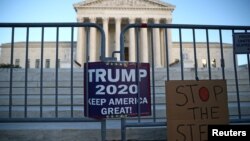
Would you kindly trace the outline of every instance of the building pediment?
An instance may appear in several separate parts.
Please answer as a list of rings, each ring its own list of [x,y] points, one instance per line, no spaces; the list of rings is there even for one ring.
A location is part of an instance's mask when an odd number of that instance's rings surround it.
[[[101,8],[162,8],[170,10],[174,10],[175,6],[161,1],[159,0],[85,0],[85,1],[74,4],[74,6],[76,10],[79,8],[96,8],[94,7]]]

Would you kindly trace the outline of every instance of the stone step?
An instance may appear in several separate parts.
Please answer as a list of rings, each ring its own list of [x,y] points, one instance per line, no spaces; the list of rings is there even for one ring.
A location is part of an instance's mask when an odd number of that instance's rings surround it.
[[[101,123],[97,122],[70,122],[72,123],[64,122],[59,123],[57,122],[51,122],[49,123],[0,123],[0,141],[13,141],[14,139],[18,139],[18,141],[52,141],[56,140],[61,141],[80,141],[84,140],[89,141],[101,141]],[[167,129],[165,125],[160,127],[147,127],[127,128],[126,133],[126,139],[129,141],[166,141],[167,137]],[[107,120],[106,123],[107,127],[106,134],[106,141],[116,141],[121,140],[121,123],[119,119],[115,120]],[[130,119],[125,122],[131,123],[135,123],[137,122],[136,118],[135,120]],[[142,124],[152,122],[151,120],[143,120],[142,118],[141,122]]]
[[[27,104],[30,105],[40,105],[40,95],[28,95],[27,100]],[[61,105],[71,105],[71,96],[69,95],[59,95],[58,98],[58,104]],[[24,105],[25,98],[24,95],[13,95],[12,98],[12,104],[15,105]],[[54,95],[43,95],[42,102],[43,100],[43,105],[54,105],[55,103],[55,99],[56,99]],[[79,106],[77,105],[83,105],[83,99],[84,101],[83,95],[74,95],[73,98],[73,105]],[[7,95],[3,96],[0,96],[0,105],[9,105],[9,96]]]
[[[58,92],[58,94],[70,94],[71,92],[71,87],[69,86],[67,87],[59,87],[57,88]],[[30,94],[40,94],[41,88],[39,87],[27,87],[27,93]],[[42,90],[43,90],[43,94],[55,94],[56,90],[56,87],[43,87]],[[12,87],[12,94],[25,94],[25,88],[23,87]],[[242,84],[238,86],[240,92],[250,92],[250,85],[248,84]],[[165,93],[165,85],[160,85],[162,86],[155,86],[155,93]],[[84,87],[73,87],[73,94],[83,94]],[[10,87],[4,87],[0,88],[0,95],[3,94],[9,94]],[[227,91],[230,92],[235,92],[236,90],[236,86],[234,85],[228,85],[227,87]],[[153,89],[153,87],[151,87],[151,92]]]
[[[58,81],[58,87],[71,87],[71,81],[69,80],[70,78],[68,80],[62,81]],[[31,87],[40,88],[41,84],[40,85],[40,81],[28,81],[27,84],[28,87]],[[53,81],[43,81],[42,85],[46,88],[47,87],[54,87],[56,86],[56,82],[55,80]],[[75,88],[80,87],[84,87],[83,80],[74,80],[72,86]],[[12,87],[25,87],[25,85],[24,81],[12,81]],[[10,81],[0,81],[0,88],[9,88],[10,84]],[[249,80],[245,78],[246,79],[239,79],[238,82],[239,85],[249,85]],[[155,86],[165,86],[165,81],[167,80],[155,80]],[[234,85],[236,84],[235,79],[228,79],[226,80],[228,85]],[[151,87],[153,84],[151,80],[151,82]]]
[[[250,94],[250,85],[246,84],[247,85],[239,85],[239,87],[238,87],[240,92],[249,92]],[[155,92],[158,93],[165,93],[165,86],[156,86],[155,88]],[[236,86],[234,85],[228,85],[227,87],[227,91],[230,93],[231,92],[236,92]]]
[[[28,87],[33,87],[37,88],[41,86],[40,81],[28,81],[27,84]],[[56,85],[56,81],[43,81],[42,85],[44,86],[42,87],[55,87]],[[67,80],[68,81],[58,81],[58,87],[70,87],[71,85],[71,81]],[[24,81],[13,81],[12,83],[12,87],[25,87],[25,85]],[[76,81],[73,81],[73,82],[72,86],[75,87],[81,87],[85,86],[83,84],[83,80],[79,81],[80,80]],[[10,81],[0,81],[0,88],[5,88],[10,86]]]
[[[58,104],[64,106],[70,106],[71,104],[71,95],[69,94],[63,94],[58,95]],[[29,94],[27,97],[27,104],[33,106],[39,106],[40,104],[40,95],[36,94]],[[25,96],[20,94],[16,94],[12,95],[12,104],[15,105],[24,105],[25,100]],[[42,99],[43,105],[54,105],[55,103],[55,95],[44,94]],[[74,95],[73,96],[73,105],[77,106],[79,105],[83,105],[84,103],[84,96],[81,94],[76,94]],[[158,104],[165,104],[166,102],[165,94],[156,94],[155,97],[155,103]],[[8,106],[9,104],[9,95],[2,95],[4,94],[0,95],[0,106]],[[240,94],[240,98],[241,102],[250,102],[250,94],[247,92],[241,92]],[[237,97],[236,93],[228,93],[228,101],[231,102],[237,102]],[[153,103],[153,95],[151,98],[151,102]]]
[[[28,81],[39,81],[40,79],[40,69],[28,69],[28,78],[27,76]],[[43,76],[43,80],[46,81],[54,81],[55,79],[56,74],[56,70],[54,69],[44,69]],[[58,80],[60,81],[69,80],[71,77],[71,70],[69,69],[58,69]],[[25,69],[14,69],[13,72],[13,80],[16,81],[24,81],[25,79]],[[155,80],[167,80],[166,69],[162,68],[160,69],[155,69]],[[170,80],[180,80],[181,76],[181,73],[180,69],[170,69]],[[9,75],[10,73],[10,69],[1,69],[0,72],[0,81],[9,81],[10,77]],[[73,73],[73,80],[76,81],[80,80],[79,81],[83,79],[83,69],[78,69],[74,68]],[[184,79],[189,80],[195,79],[195,71],[193,70],[184,70]],[[198,72],[198,76],[200,80],[206,79],[210,79],[209,78],[208,70],[199,70]],[[220,69],[218,70],[212,70],[211,73],[211,78],[214,79],[221,79],[222,77],[222,73]],[[248,78],[248,71],[246,70],[241,70],[239,71],[238,72],[238,79],[244,79]],[[226,79],[235,79],[235,75],[234,71],[230,70],[225,70],[225,75]],[[151,73],[152,75],[152,70]]]
[[[0,123],[0,140],[4,140],[8,141],[7,137],[18,138],[19,141],[33,140],[34,139],[44,141],[44,140],[48,141],[56,139],[73,140],[81,140],[87,137],[89,141],[96,140],[100,140],[100,123],[12,123]],[[73,112],[71,109],[71,80],[71,74],[70,69],[59,69],[58,78],[58,117],[63,118],[71,118],[71,111],[75,118],[84,118],[83,89],[83,70],[74,68],[73,77]],[[28,74],[27,91],[28,95],[27,96],[27,116],[30,118],[40,118],[40,69],[29,69]],[[56,84],[55,79],[55,69],[44,69],[43,80],[43,105],[42,110],[43,118],[55,118],[55,88]],[[13,70],[12,95],[13,100],[12,103],[12,116],[15,118],[24,118],[24,113],[25,75],[25,71],[22,69]],[[155,113],[157,121],[166,121],[165,83],[166,78],[166,69],[155,69],[155,89],[156,95],[155,99],[156,103],[155,108],[156,109]],[[166,127],[149,127],[145,128],[127,128],[127,140],[166,140]],[[238,73],[239,81],[238,80],[240,93],[242,118],[250,118],[250,88],[247,71],[242,71]],[[9,114],[9,88],[10,84],[9,69],[0,72],[0,118],[8,118]],[[230,118],[237,118],[238,112],[237,97],[235,93],[236,89],[235,84],[235,75],[233,71],[226,70],[225,74],[227,79],[228,89],[229,110]],[[111,120],[107,122],[107,140],[120,140],[120,120]],[[170,80],[180,80],[181,71],[177,69],[170,69]],[[189,80],[195,79],[195,74],[194,70],[184,70],[184,79]],[[208,71],[206,70],[199,70],[198,73],[200,80],[209,78]],[[222,75],[221,70],[212,70],[212,79],[221,79]],[[153,121],[153,112],[152,116],[142,117],[142,121]],[[153,91],[152,86],[150,91]],[[135,120],[138,118],[131,118]]]
[[[249,83],[249,79],[245,78],[246,79],[238,79],[238,84],[240,85],[244,84],[242,85],[249,85],[250,81]],[[165,81],[167,80],[155,80],[155,86],[164,86],[165,85]],[[236,84],[235,79],[226,79],[227,85],[235,85]],[[151,84],[152,86],[152,81]]]
[[[84,140],[89,141],[101,141],[101,123],[97,122],[87,122],[65,123],[67,122],[59,123],[52,122],[50,123],[0,123],[0,141],[11,141],[11,139],[18,139],[18,141],[34,141],[32,140],[39,141],[54,141],[55,139],[59,141],[80,141]],[[139,128],[141,129],[135,128],[127,129],[126,136],[127,140],[142,140],[154,141],[159,140],[166,140],[166,127],[155,127]],[[120,127],[121,123],[120,120],[107,120],[106,124],[107,128],[106,133],[106,141],[114,141],[121,140],[121,132]]]
[[[58,90],[58,94],[71,94],[71,88],[69,87],[58,87],[57,90]],[[54,87],[44,87],[43,90],[43,94],[50,94],[55,95],[56,91],[56,88]],[[35,87],[28,87],[27,90],[27,94],[40,94],[40,90],[42,89]],[[25,93],[25,89],[24,87],[14,88],[13,86],[12,90],[12,94],[19,94],[24,95]],[[76,87],[78,88],[73,88],[73,94],[83,94],[83,87]],[[3,94],[9,94],[9,88],[0,88],[0,95]]]
[[[169,74],[170,78],[168,79],[173,80],[181,80],[181,69],[170,69],[170,73]],[[195,75],[195,71],[189,70],[184,70],[184,74],[183,72],[184,78],[186,80],[194,80],[196,78]],[[166,70],[162,71],[160,71],[156,69],[155,81],[156,80],[167,80]],[[204,80],[203,79],[207,80],[209,79],[209,75],[208,70],[204,70],[202,71],[198,71],[198,76],[200,80]],[[211,71],[211,78],[214,79],[222,79],[222,72],[221,70],[217,70],[215,71]],[[238,75],[238,79],[244,79],[248,78],[248,71],[246,70],[242,70],[237,73]],[[230,70],[226,70],[225,73],[225,78],[228,79],[235,79],[235,75],[234,71]]]
[[[40,116],[40,106],[27,106],[27,114],[29,118],[39,118]],[[43,117],[50,118],[55,118],[55,108],[57,108],[53,105],[49,105],[47,106],[43,106]],[[72,116],[71,115],[71,107],[69,106],[58,106],[58,116],[63,118]],[[24,111],[25,107],[22,105],[20,106],[12,106],[12,116],[16,118],[23,118],[24,116]],[[166,118],[166,105],[164,104],[156,104],[158,105],[155,105],[156,112],[155,110],[156,116],[158,118]],[[242,116],[250,116],[250,102],[242,102],[240,103],[241,107],[241,112]],[[230,103],[228,104],[229,108],[229,114],[230,116],[234,116],[238,115],[238,106],[236,102],[232,103]],[[84,117],[83,112],[84,114],[84,110],[83,105],[81,106],[75,106],[73,107],[73,111],[74,117]],[[7,118],[9,114],[9,107],[7,106],[1,106],[0,109],[0,117],[3,118]],[[150,116],[147,117],[150,118]]]
[[[30,81],[40,81],[40,75],[41,77],[40,70],[38,69],[29,69],[28,71],[27,80]],[[58,79],[59,81],[63,81],[66,80],[66,81],[70,80],[71,76],[71,74],[70,69],[58,69]],[[46,81],[54,81],[56,77],[56,73],[55,69],[44,69],[43,76],[43,80]],[[19,69],[15,71],[14,69],[13,74],[13,78],[12,76],[13,81],[25,81],[25,70],[23,69]],[[83,78],[83,71],[81,70],[74,69],[73,74],[73,80],[77,81],[78,80],[82,80]],[[9,81],[10,77],[10,72],[9,70],[5,70],[0,72],[0,81]]]
[[[53,105],[54,106],[49,105],[51,106],[43,106],[42,109],[42,117],[45,118],[55,118],[56,116],[55,112],[56,107]],[[25,111],[25,107],[23,105],[21,106],[12,106],[12,118],[24,118]],[[39,118],[40,116],[40,106],[27,106],[27,117],[30,118]],[[71,116],[71,107],[69,106],[58,106],[58,117],[61,118],[70,118]],[[84,118],[84,112],[83,105],[81,106],[74,106],[73,109],[73,117],[80,118]],[[3,107],[2,105],[0,108],[0,117],[3,118],[8,118],[9,112],[9,107],[7,106]]]

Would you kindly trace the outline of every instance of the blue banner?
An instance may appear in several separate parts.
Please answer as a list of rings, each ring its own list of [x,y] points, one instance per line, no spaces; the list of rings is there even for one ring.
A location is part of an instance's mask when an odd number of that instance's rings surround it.
[[[149,63],[112,63],[96,62],[84,64],[84,99],[85,103],[84,108],[84,112],[86,117],[97,118],[105,118],[125,116],[131,117],[138,116],[138,110],[140,116],[147,116],[151,115],[151,109],[150,86],[150,70]]]

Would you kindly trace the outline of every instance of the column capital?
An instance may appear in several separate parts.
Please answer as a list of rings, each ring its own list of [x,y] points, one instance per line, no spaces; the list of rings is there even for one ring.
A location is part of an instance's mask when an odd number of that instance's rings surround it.
[[[172,18],[166,18],[166,22],[167,24],[171,24],[172,22]]]
[[[82,17],[78,17],[77,20],[77,22],[82,23],[80,22],[84,22],[84,18]]]
[[[109,17],[103,17],[102,20],[106,22],[110,21],[109,20]]]
[[[148,18],[141,18],[141,22],[144,23],[148,23]]]
[[[115,22],[120,22],[122,19],[122,17],[115,17]]]
[[[131,23],[135,23],[136,18],[134,17],[130,17],[129,20],[130,25]]]
[[[159,24],[161,19],[162,18],[154,18],[153,21],[154,19],[154,23]]]
[[[90,18],[90,22],[95,23],[96,21],[96,17],[90,17],[89,20]]]

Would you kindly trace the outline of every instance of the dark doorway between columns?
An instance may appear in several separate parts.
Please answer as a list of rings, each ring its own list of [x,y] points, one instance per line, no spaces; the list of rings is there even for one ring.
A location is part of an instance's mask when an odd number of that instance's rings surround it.
[[[127,47],[125,47],[125,61],[129,61],[129,48]]]

